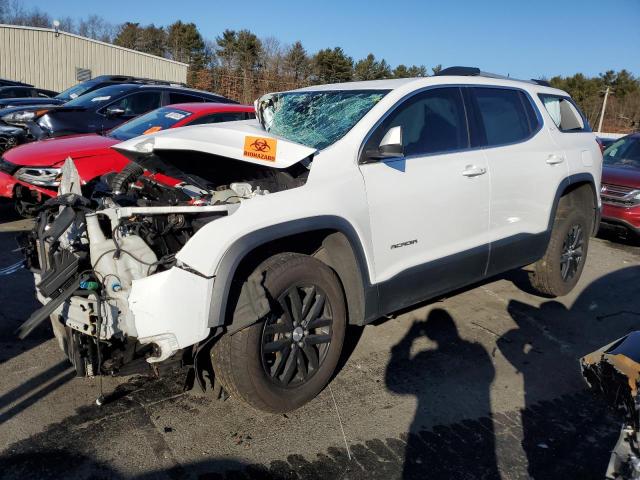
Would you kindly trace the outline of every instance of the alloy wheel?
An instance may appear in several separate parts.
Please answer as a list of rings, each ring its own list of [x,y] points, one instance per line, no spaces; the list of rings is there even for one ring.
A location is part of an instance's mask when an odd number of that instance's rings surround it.
[[[331,343],[333,318],[330,304],[324,291],[315,285],[293,285],[277,299],[279,310],[264,324],[261,342],[262,366],[268,378],[281,387],[290,388],[298,387],[308,381],[318,370],[324,361]]]

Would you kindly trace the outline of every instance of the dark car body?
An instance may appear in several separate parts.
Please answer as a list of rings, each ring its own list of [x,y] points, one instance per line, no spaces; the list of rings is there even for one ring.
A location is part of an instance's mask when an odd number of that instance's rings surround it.
[[[101,88],[70,101],[60,107],[55,107],[39,117],[36,124],[44,133],[34,132],[40,135],[35,138],[54,137],[80,133],[103,133],[135,117],[165,105],[180,103],[203,102],[230,103],[237,103],[224,97],[212,93],[175,86],[138,84],[120,84]]]
[[[0,86],[0,99],[21,98],[50,98],[58,95],[58,92],[50,90],[27,86]]]
[[[3,98],[0,94],[0,109],[19,106],[31,106],[60,105],[92,91],[110,85],[128,83],[173,85],[172,83],[163,81],[129,76],[115,75],[103,75],[81,82],[69,88],[58,94],[54,94],[51,98],[46,98],[35,96],[26,97],[22,96],[18,96],[11,98]],[[32,87],[27,84],[21,84],[22,87]],[[2,80],[0,80],[0,87],[2,87]]]
[[[0,79],[0,87],[3,86],[25,86],[30,87],[34,85],[18,81],[1,78]]]
[[[614,229],[624,233],[631,232],[640,236],[640,133],[635,133],[617,140],[606,149],[603,155],[603,168],[601,188],[601,195],[603,207],[602,212],[602,228],[609,229]]]

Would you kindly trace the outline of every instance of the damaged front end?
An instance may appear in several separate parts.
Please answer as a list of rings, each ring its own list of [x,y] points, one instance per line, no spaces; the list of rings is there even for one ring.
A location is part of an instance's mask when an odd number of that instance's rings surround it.
[[[121,173],[109,176],[90,200],[82,196],[79,188],[80,180],[72,160],[68,159],[63,168],[59,196],[46,202],[37,216],[34,229],[20,239],[27,265],[34,274],[38,299],[44,304],[21,327],[19,333],[22,339],[43,321],[50,320],[57,340],[81,376],[157,373],[165,366],[194,365],[200,347],[213,336],[205,320],[208,316],[214,278],[205,276],[176,259],[176,255],[196,232],[211,222],[233,214],[245,201],[305,184],[308,168],[299,162],[281,170],[199,152],[126,152],[134,162]]]
[[[593,391],[603,396],[611,407],[623,414],[624,420],[619,438],[612,453],[605,478],[619,480],[640,480],[640,398],[638,394],[638,387],[640,379],[640,331],[636,331],[586,356],[581,359],[582,374]]]

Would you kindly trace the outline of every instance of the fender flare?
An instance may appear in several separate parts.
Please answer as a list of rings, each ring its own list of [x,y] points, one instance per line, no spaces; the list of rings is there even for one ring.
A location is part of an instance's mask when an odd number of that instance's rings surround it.
[[[215,273],[215,278],[212,291],[208,322],[208,327],[214,328],[225,324],[229,297],[233,280],[240,264],[247,255],[257,248],[273,241],[293,235],[322,230],[332,230],[342,233],[347,239],[351,247],[362,276],[362,283],[364,288],[365,318],[377,316],[378,300],[376,287],[371,284],[368,265],[360,237],[351,223],[342,217],[330,215],[324,215],[292,220],[253,231],[237,239],[226,251],[221,258]],[[250,289],[255,292],[255,287]],[[258,311],[262,308],[258,305]]]
[[[548,234],[550,235],[553,225],[560,200],[568,188],[579,183],[586,183],[590,185],[592,190],[594,210],[593,234],[595,234],[598,230],[600,218],[600,212],[601,208],[598,201],[598,192],[595,180],[592,174],[588,172],[583,172],[567,176],[559,185],[554,200],[547,229]]]

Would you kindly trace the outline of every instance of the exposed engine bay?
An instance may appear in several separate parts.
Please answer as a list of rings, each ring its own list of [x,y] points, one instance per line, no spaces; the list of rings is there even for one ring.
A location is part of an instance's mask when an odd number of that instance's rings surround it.
[[[582,358],[581,363],[583,376],[593,391],[603,396],[611,408],[622,414],[623,422],[619,438],[611,455],[605,478],[614,480],[640,480],[640,397],[638,393],[640,378],[640,332],[636,331]]]
[[[49,200],[41,207],[33,230],[20,239],[27,265],[34,274],[38,299],[44,304],[19,328],[22,339],[39,324],[49,318],[59,343],[74,365],[79,376],[120,375],[143,372],[159,374],[160,366],[193,364],[198,346],[183,349],[171,335],[146,336],[138,331],[130,297],[137,281],[163,272],[178,271],[177,275],[197,274],[176,260],[176,255],[196,232],[211,222],[232,214],[246,201],[303,185],[306,181],[309,163],[303,161],[286,168],[278,169],[199,152],[157,151],[146,153],[125,152],[134,161],[122,172],[105,176],[89,198],[81,196],[79,177],[72,160],[68,159],[63,168],[59,196]]]

